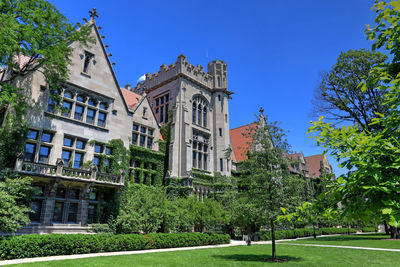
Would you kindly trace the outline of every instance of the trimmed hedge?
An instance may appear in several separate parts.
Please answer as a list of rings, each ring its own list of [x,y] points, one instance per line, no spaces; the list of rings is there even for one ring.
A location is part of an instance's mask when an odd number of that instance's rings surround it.
[[[360,231],[365,232],[377,232],[377,229],[373,227],[364,227],[360,229],[362,230]]]
[[[314,232],[312,228],[299,228],[301,229],[285,230],[276,230],[275,233],[276,240],[283,239],[292,239],[300,237],[306,237],[313,236]],[[352,233],[356,233],[356,229],[338,228],[320,228],[315,230],[316,234],[316,235],[320,235],[343,234],[347,234],[348,232]],[[260,231],[258,233],[260,240],[266,240],[264,241],[270,240],[272,239],[271,235],[271,231]]]
[[[230,242],[230,235],[222,234],[186,233],[167,234],[159,233],[154,233],[145,235],[133,234],[122,235],[100,234],[95,235],[75,234],[55,234],[41,235],[35,234],[16,236],[0,237],[0,259],[4,260],[11,259],[63,255],[94,253],[103,252],[126,251],[163,248],[183,247],[220,244],[225,244]]]

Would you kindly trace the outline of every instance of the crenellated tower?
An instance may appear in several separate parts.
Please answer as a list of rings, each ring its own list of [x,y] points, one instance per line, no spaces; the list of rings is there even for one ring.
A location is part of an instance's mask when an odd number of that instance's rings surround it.
[[[232,93],[228,91],[227,84],[227,64],[221,60],[214,60],[208,64],[207,72],[213,77],[213,92],[212,96],[213,108],[213,141],[215,149],[214,150],[214,170],[226,175],[230,175],[231,171],[231,159],[229,151],[230,147],[229,128],[229,108],[228,101]]]

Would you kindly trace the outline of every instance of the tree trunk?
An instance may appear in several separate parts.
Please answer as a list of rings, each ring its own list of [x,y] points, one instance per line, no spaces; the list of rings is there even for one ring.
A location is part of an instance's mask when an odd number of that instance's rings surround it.
[[[272,218],[271,221],[271,230],[272,246],[272,258],[271,256],[272,261],[275,261],[276,259],[276,254],[275,239],[275,235],[274,222]]]
[[[388,225],[387,224],[385,220],[383,221],[385,232],[385,234],[388,235],[390,234]]]
[[[390,232],[391,230],[390,236],[391,234],[391,239],[399,239],[399,235],[398,228],[391,226],[390,227]]]
[[[248,226],[247,235],[248,233],[247,237],[247,241],[246,239],[247,246],[251,246],[251,236],[252,230],[251,232],[252,227],[250,226]]]
[[[313,236],[315,240],[316,238],[316,234],[315,225],[313,222]]]

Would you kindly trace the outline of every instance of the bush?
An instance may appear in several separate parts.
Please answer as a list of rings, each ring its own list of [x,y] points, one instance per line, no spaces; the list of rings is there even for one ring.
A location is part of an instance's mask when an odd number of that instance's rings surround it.
[[[121,251],[127,251],[160,248],[167,248],[195,246],[230,243],[230,235],[218,234],[188,233],[166,234],[161,234],[153,233],[148,235],[130,234],[122,235],[100,234],[95,235],[75,234],[58,234],[40,235],[34,234],[28,235],[0,237],[0,259],[2,260],[22,258],[77,254]]]
[[[300,237],[306,237],[313,236],[314,232],[312,228],[300,228],[302,229],[282,230],[276,230],[275,232],[275,236],[277,240],[282,239],[292,239]],[[356,229],[338,228],[320,228],[315,230],[316,234],[316,235],[320,235],[343,234],[347,234],[348,232],[352,233],[356,233]],[[270,240],[272,239],[271,235],[271,231],[260,231],[258,233],[260,240]]]
[[[360,229],[362,230],[360,231],[365,232],[377,232],[377,229],[374,227],[364,227]]]
[[[92,227],[91,231],[95,233],[113,233],[113,231],[109,225],[107,224],[92,224],[91,227]]]

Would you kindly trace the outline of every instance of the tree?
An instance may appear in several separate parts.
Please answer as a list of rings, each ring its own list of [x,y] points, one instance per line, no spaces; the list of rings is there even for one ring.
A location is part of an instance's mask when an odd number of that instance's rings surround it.
[[[275,231],[275,222],[281,212],[281,207],[286,207],[291,208],[299,203],[304,189],[301,185],[303,180],[289,173],[288,161],[285,156],[288,152],[289,146],[286,141],[284,132],[276,123],[268,124],[262,113],[260,114],[258,126],[254,133],[249,133],[254,135],[253,142],[254,149],[248,152],[248,159],[242,163],[241,176],[239,182],[239,188],[241,188],[239,194],[242,200],[245,215],[241,217],[250,223],[257,225],[267,225],[271,228],[272,240],[272,260],[276,262]]]
[[[20,148],[25,138],[24,132],[23,117],[29,105],[29,96],[25,96],[19,82],[34,72],[39,72],[43,74],[52,98],[59,101],[59,97],[56,92],[59,86],[67,80],[72,48],[68,45],[72,42],[77,41],[83,45],[87,45],[94,40],[89,38],[90,28],[85,26],[73,25],[51,4],[43,0],[11,0],[0,2],[0,124],[3,128],[0,135],[7,135],[7,131],[12,133],[12,135],[19,138],[7,140],[11,143],[15,143],[15,148]],[[10,167],[15,161],[15,149],[10,151],[3,147],[0,147],[2,151],[0,167]],[[6,126],[10,130],[3,130]]]
[[[30,223],[29,216],[29,212],[33,212],[26,205],[32,193],[31,180],[30,178],[22,178],[13,173],[7,172],[2,172],[0,175],[0,232],[5,233],[10,233],[15,232],[20,229],[23,225],[27,225]]]
[[[326,196],[332,200],[330,208],[335,208],[341,211],[342,216],[346,216],[356,219],[361,219],[366,222],[371,221],[371,215],[374,214],[374,220],[386,220],[392,227],[392,237],[398,237],[397,229],[400,225],[400,191],[399,187],[400,181],[400,130],[400,81],[399,72],[394,71],[399,63],[400,53],[400,43],[398,39],[400,32],[400,1],[392,1],[388,3],[384,1],[375,2],[374,8],[377,13],[376,21],[377,25],[374,29],[368,26],[366,31],[368,39],[374,40],[373,49],[385,48],[394,56],[392,63],[371,68],[370,78],[377,84],[384,100],[383,104],[387,113],[376,113],[377,118],[372,119],[371,126],[380,124],[382,131],[369,131],[365,129],[360,129],[360,125],[351,125],[347,127],[338,128],[331,124],[324,122],[322,117],[310,127],[310,132],[318,134],[314,137],[318,145],[324,146],[339,160],[343,161],[341,166],[349,168],[349,172],[333,181]],[[368,82],[361,82],[359,89],[363,92],[367,90]]]
[[[120,212],[117,218],[117,226],[120,232],[125,233],[141,232],[142,231],[146,233],[155,232],[160,229],[161,225],[165,219],[168,202],[167,195],[164,189],[165,188],[149,186],[128,182],[125,187],[121,197]]]
[[[375,127],[371,126],[372,119],[377,118],[376,113],[385,114],[387,109],[383,104],[383,92],[379,87],[379,81],[372,82],[370,78],[370,72],[372,68],[379,66],[385,63],[387,56],[379,52],[366,51],[362,49],[360,50],[350,50],[346,52],[342,52],[329,72],[325,72],[321,74],[321,81],[319,85],[315,90],[313,103],[314,109],[312,114],[317,117],[323,115],[328,119],[337,123],[344,122],[356,123],[362,129],[371,130]],[[359,90],[359,83],[368,81],[364,91]]]
[[[212,199],[207,198],[202,202],[196,201],[192,207],[195,208],[189,212],[192,212],[194,221],[194,227],[197,231],[202,232],[206,231],[213,232],[219,228],[226,220],[225,213],[220,203]]]

